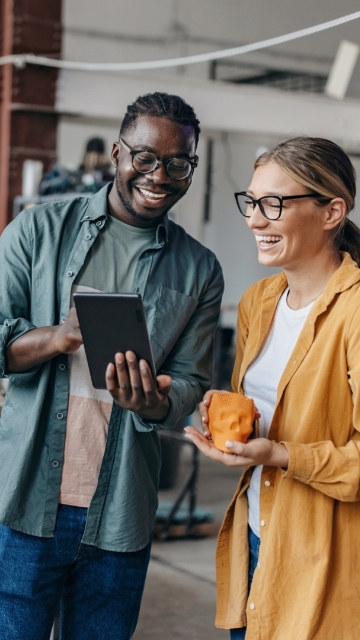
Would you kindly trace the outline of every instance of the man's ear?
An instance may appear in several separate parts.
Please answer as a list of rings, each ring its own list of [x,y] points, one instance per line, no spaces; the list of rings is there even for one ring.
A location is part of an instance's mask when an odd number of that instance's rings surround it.
[[[329,230],[335,229],[337,227],[342,223],[346,216],[347,210],[347,206],[343,198],[334,198],[326,207],[324,221],[324,229]]]
[[[110,157],[111,157],[111,162],[114,167],[116,167],[117,166],[118,158],[120,150],[120,146],[118,142],[117,141],[113,143],[112,149]]]

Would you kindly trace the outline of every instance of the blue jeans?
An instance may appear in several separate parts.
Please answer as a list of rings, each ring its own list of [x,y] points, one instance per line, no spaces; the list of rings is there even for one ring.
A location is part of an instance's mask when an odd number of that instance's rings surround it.
[[[60,602],[60,640],[129,640],[133,634],[137,622],[150,554],[151,542],[141,551],[125,553],[106,551],[81,543],[87,516],[87,509],[83,508],[59,505],[54,538],[42,538],[20,533],[0,524],[0,638],[5,640],[49,640],[53,621]]]
[[[249,540],[249,593],[254,574],[258,561],[260,545],[260,539],[253,532],[249,526],[249,532],[248,536]],[[246,632],[246,627],[241,628],[230,629],[230,636],[231,640],[245,640]]]

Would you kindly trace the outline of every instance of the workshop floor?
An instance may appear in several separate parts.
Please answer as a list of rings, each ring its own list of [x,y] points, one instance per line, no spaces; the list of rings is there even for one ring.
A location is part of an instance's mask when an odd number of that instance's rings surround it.
[[[154,541],[148,575],[138,627],[133,637],[134,640],[228,640],[230,632],[216,629],[214,625],[215,609],[215,560],[216,536],[199,539],[183,540],[173,540],[162,542]],[[217,523],[220,524],[226,508],[236,488],[241,470],[228,468],[201,456],[198,501],[198,505],[207,508],[213,512]],[[177,491],[162,491],[159,500],[171,500]],[[189,461],[183,460],[181,475],[186,472]]]

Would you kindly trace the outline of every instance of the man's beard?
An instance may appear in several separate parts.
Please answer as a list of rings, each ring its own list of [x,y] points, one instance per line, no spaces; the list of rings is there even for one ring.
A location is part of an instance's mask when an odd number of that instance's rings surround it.
[[[126,210],[134,219],[141,227],[150,227],[157,226],[164,218],[168,212],[168,209],[161,214],[157,216],[151,218],[142,215],[136,212],[129,201],[125,198],[121,191],[118,178],[118,172],[116,172],[115,179],[116,190],[119,198],[122,204]]]

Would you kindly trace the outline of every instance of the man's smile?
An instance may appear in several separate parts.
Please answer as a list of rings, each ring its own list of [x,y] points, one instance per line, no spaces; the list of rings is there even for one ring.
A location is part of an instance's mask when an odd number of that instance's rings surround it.
[[[159,200],[163,199],[164,198],[169,194],[165,192],[155,192],[148,189],[143,188],[139,186],[135,186],[140,192],[142,194],[146,197],[149,198],[153,198]]]

